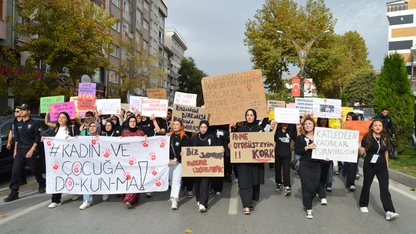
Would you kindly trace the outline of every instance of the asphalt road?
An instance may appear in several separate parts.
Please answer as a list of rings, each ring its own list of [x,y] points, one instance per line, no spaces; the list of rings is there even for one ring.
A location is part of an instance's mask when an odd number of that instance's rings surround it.
[[[20,199],[9,203],[2,202],[8,192],[7,186],[8,178],[2,175],[0,183],[0,233],[124,233],[276,233],[415,233],[416,227],[416,193],[409,188],[391,181],[390,190],[396,210],[400,215],[400,219],[393,221],[386,221],[379,196],[378,182],[374,181],[371,190],[369,213],[365,215],[359,211],[358,200],[362,183],[362,178],[356,182],[357,192],[349,192],[344,189],[344,179],[341,175],[334,176],[333,191],[327,194],[328,206],[320,205],[318,197],[313,204],[314,219],[306,219],[301,200],[300,182],[296,173],[292,172],[292,196],[287,197],[275,191],[274,179],[274,172],[266,169],[266,183],[261,188],[260,199],[251,215],[243,215],[241,203],[238,196],[237,184],[224,182],[224,192],[220,195],[211,194],[208,211],[204,213],[199,213],[195,199],[187,199],[185,191],[182,191],[178,210],[170,210],[169,192],[155,193],[153,197],[147,198],[143,195],[138,205],[127,211],[119,196],[113,195],[106,202],[102,201],[101,196],[94,196],[94,205],[84,211],[77,208],[82,204],[81,198],[76,201],[71,201],[71,195],[67,194],[63,195],[63,205],[54,209],[47,208],[50,202],[50,194],[37,194],[37,184],[33,180],[33,176],[29,178],[29,184],[22,187],[20,191]]]

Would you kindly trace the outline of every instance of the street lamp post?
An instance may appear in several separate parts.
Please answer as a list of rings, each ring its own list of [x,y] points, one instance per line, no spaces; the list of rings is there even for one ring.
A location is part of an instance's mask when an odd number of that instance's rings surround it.
[[[325,30],[325,31],[319,34],[314,37],[302,47],[299,42],[287,34],[286,34],[281,31],[277,31],[277,34],[278,33],[289,38],[291,41],[296,50],[298,57],[300,65],[300,95],[303,99],[304,95],[304,78],[306,77],[305,70],[306,59],[313,44],[318,37],[328,32],[330,32],[330,30]]]

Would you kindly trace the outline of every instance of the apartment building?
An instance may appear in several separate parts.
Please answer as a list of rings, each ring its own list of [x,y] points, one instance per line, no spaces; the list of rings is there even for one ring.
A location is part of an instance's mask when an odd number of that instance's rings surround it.
[[[416,97],[416,16],[416,0],[399,0],[397,1],[392,1],[387,3],[387,16],[389,23],[388,37],[389,47],[388,52],[389,54],[397,52],[402,55],[405,61],[409,79],[412,84],[412,91]]]
[[[132,87],[131,94],[136,95],[146,95],[145,88],[166,88],[169,98],[171,104],[173,101],[173,94],[169,93],[177,89],[177,82],[172,81],[171,69],[173,63],[177,72],[179,62],[177,60],[179,58],[183,58],[186,47],[185,43],[182,38],[178,39],[184,49],[180,50],[172,50],[169,43],[168,47],[165,46],[165,21],[168,16],[168,9],[163,0],[91,0],[99,7],[104,7],[109,12],[112,17],[116,17],[119,20],[109,29],[115,39],[121,36],[133,37],[141,46],[137,48],[137,53],[149,53],[158,57],[159,61],[155,65],[166,74],[162,80],[152,80],[152,76],[147,78],[151,80],[150,87]],[[111,84],[117,85],[122,83],[116,72],[121,65],[125,56],[123,49],[118,40],[114,40],[114,51],[108,55],[111,64],[110,68],[97,68],[95,75],[91,78],[91,82],[97,83],[97,96],[105,98],[111,92],[110,88]],[[0,0],[0,48],[9,45],[22,43],[14,33],[12,24],[6,21],[6,16],[18,17],[16,10],[13,4],[15,0]],[[5,107],[9,106],[14,107],[14,98],[10,91],[9,94],[0,97],[0,106]],[[0,66],[7,66],[2,55],[0,50]],[[21,53],[23,63],[27,54]],[[176,59],[172,64],[171,59]],[[0,108],[1,112],[5,108]]]

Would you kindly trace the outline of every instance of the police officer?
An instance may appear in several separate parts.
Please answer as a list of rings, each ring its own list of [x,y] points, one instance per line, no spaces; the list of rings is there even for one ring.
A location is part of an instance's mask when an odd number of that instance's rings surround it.
[[[46,183],[45,177],[43,178],[40,165],[36,157],[37,156],[36,151],[37,146],[40,142],[40,127],[37,121],[30,118],[30,110],[29,105],[23,104],[17,108],[19,108],[22,119],[21,121],[16,121],[14,128],[15,134],[15,144],[14,155],[13,153],[15,159],[13,165],[11,182],[9,188],[11,189],[11,193],[4,200],[4,202],[8,202],[19,199],[18,193],[19,187],[19,181],[21,177],[22,172],[24,169],[25,162],[27,162],[39,185],[38,193],[45,193]]]

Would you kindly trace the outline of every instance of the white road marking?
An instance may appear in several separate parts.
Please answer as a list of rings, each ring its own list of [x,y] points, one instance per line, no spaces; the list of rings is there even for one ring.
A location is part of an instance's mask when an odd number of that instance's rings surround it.
[[[228,213],[230,215],[236,215],[238,211],[238,190],[237,183],[234,183],[231,185],[230,198]]]

